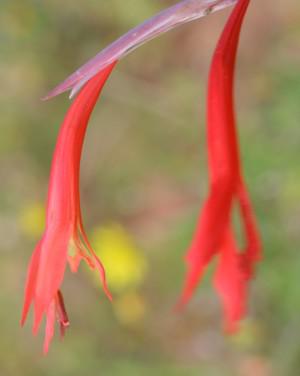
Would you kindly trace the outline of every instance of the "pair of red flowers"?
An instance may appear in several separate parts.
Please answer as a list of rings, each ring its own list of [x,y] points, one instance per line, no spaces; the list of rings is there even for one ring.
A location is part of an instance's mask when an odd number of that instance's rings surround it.
[[[188,301],[197,285],[207,265],[214,256],[218,255],[218,264],[215,276],[215,286],[223,300],[224,306],[226,328],[231,331],[235,329],[237,322],[244,315],[247,283],[252,276],[254,265],[260,258],[260,243],[247,190],[244,183],[240,163],[235,121],[233,93],[234,75],[236,55],[241,27],[250,0],[184,0],[135,28],[101,52],[46,96],[49,98],[72,88],[71,96],[80,91],[71,106],[61,127],[56,146],[52,163],[48,195],[46,229],[32,256],[28,271],[22,320],[23,325],[31,304],[34,306],[34,322],[33,331],[37,332],[44,314],[47,318],[44,351],[46,353],[54,333],[55,320],[59,322],[62,336],[69,323],[60,289],[67,261],[72,271],[76,271],[81,260],[84,259],[90,267],[98,269],[107,296],[111,298],[106,284],[104,268],[92,249],[83,227],[80,206],[79,179],[80,162],[83,143],[88,121],[102,88],[119,59],[144,42],[178,25],[203,16],[232,4],[236,4],[217,45],[212,61],[209,78],[207,102],[207,135],[210,181],[208,197],[201,211],[193,240],[186,256],[187,274],[184,290],[180,302],[180,306]],[[235,205],[239,207],[245,235],[245,249],[240,251],[232,227],[232,212]]]

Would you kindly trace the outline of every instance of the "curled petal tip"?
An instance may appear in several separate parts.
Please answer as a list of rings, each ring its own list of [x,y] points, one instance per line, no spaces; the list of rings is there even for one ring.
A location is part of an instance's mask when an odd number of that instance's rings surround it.
[[[60,336],[61,340],[64,338],[66,330],[67,330],[70,325],[70,322],[68,321],[66,322],[60,322]]]
[[[113,301],[113,297],[107,286],[108,285],[104,285],[103,287],[105,294],[109,300],[110,301],[112,302]]]

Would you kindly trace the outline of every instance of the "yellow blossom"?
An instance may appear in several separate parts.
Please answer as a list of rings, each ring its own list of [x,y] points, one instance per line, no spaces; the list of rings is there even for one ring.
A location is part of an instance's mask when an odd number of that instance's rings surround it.
[[[106,271],[109,288],[119,293],[129,289],[135,288],[141,284],[144,279],[146,271],[146,261],[142,251],[137,248],[127,231],[118,224],[114,224],[104,227],[99,227],[94,233],[92,240],[92,244],[94,249],[104,266]]]

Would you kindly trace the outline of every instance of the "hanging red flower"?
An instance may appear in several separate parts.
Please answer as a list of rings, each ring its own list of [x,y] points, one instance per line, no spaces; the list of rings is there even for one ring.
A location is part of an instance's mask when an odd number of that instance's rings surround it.
[[[233,92],[236,55],[241,28],[250,0],[184,0],[160,13],[127,33],[98,54],[49,93],[45,100],[70,89],[72,96],[79,92],[65,118],[60,131],[53,159],[49,186],[46,229],[32,256],[28,272],[22,321],[24,323],[31,303],[34,303],[34,333],[38,330],[43,315],[47,315],[46,334],[43,351],[47,352],[54,330],[55,317],[59,320],[62,336],[69,323],[60,290],[67,261],[73,271],[77,270],[80,260],[84,259],[92,268],[98,268],[106,294],[111,297],[106,285],[104,268],[92,249],[83,227],[80,209],[79,184],[79,172],[82,147],[89,118],[104,85],[117,61],[131,51],[147,41],[181,24],[206,15],[236,3],[235,7],[226,25],[219,41],[212,60],[209,78],[207,101],[207,137],[210,181],[208,197],[201,211],[195,235],[186,257],[188,269],[184,290],[180,302],[181,306],[189,300],[208,264],[214,256],[218,256],[218,264],[215,276],[215,286],[223,301],[225,314],[225,326],[230,331],[236,329],[237,322],[244,315],[248,280],[252,277],[255,264],[260,258],[260,242],[248,193],[244,182],[240,160],[235,120]],[[241,251],[235,236],[232,223],[232,211],[238,205],[245,235],[245,247]]]
[[[260,241],[256,228],[248,193],[243,179],[239,154],[235,118],[233,91],[236,56],[238,44],[242,23],[250,0],[240,0],[233,11],[226,25],[215,50],[211,65],[209,79],[207,101],[207,137],[209,164],[210,182],[209,195],[200,214],[196,232],[186,258],[188,267],[186,283],[182,297],[181,303],[187,302],[198,283],[207,265],[216,254],[220,257],[215,277],[215,287],[223,299],[227,330],[234,330],[237,322],[244,314],[247,282],[252,275],[254,263],[260,259]],[[246,236],[246,246],[243,253],[239,248],[234,235],[232,223],[232,213],[235,205],[239,206]]]
[[[62,336],[69,323],[60,290],[67,261],[72,271],[76,272],[81,259],[85,260],[91,268],[95,268],[99,271],[106,295],[111,298],[106,284],[104,268],[90,245],[83,226],[80,207],[79,178],[80,160],[84,138],[88,122],[99,95],[104,85],[116,63],[114,62],[90,80],[75,99],[69,110],[61,127],[54,154],[52,163],[48,193],[46,229],[33,254],[29,265],[25,293],[25,299],[21,323],[24,324],[30,305],[34,304],[34,323],[33,330],[36,334],[44,314],[47,316],[46,331],[44,346],[44,353],[48,351],[49,344],[54,332],[54,325],[56,317],[59,322]]]

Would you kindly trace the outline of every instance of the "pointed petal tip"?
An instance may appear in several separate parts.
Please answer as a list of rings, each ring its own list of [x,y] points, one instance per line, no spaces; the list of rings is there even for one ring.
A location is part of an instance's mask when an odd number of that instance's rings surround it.
[[[42,351],[43,356],[47,356],[49,352],[51,340],[52,340],[52,336],[51,338],[45,338],[43,346],[43,353]]]
[[[49,343],[44,343],[43,348],[43,356],[47,356],[49,351]]]
[[[47,101],[54,98],[55,97],[65,92],[70,89],[58,90],[55,89],[49,92],[44,96],[39,99],[42,101]],[[69,95],[69,99],[72,99],[71,95]]]
[[[103,288],[105,294],[110,301],[114,300],[113,299],[112,295],[108,287],[107,283],[105,270],[101,262],[97,256],[95,255],[97,254],[93,254],[95,266],[97,269],[99,273]]]
[[[63,92],[58,91],[55,89],[53,89],[44,96],[40,98],[42,100],[40,101],[45,101],[49,100],[62,93]]]
[[[229,335],[233,335],[239,332],[240,326],[240,322],[242,319],[244,315],[235,313],[237,314],[235,316],[231,313],[224,313],[224,318],[223,329],[225,334]]]
[[[178,313],[183,311],[191,299],[193,295],[196,285],[192,285],[186,281],[186,285],[184,287],[180,297],[179,298],[176,304],[175,303],[174,311]]]
[[[225,320],[223,328],[225,334],[228,335],[232,336],[238,333],[240,329],[240,321],[241,321],[243,317],[241,315],[240,317],[232,318],[225,318]]]
[[[60,322],[60,339],[63,340],[65,336],[66,331],[70,325],[70,322],[68,321],[63,321],[65,322]]]
[[[106,285],[104,286],[103,287],[105,294],[111,303],[113,301],[113,297],[107,286]]]
[[[35,337],[38,333],[39,328],[40,324],[41,323],[34,322],[32,329],[32,332]]]
[[[22,328],[25,324],[27,318],[28,310],[23,310],[20,321],[19,322],[19,323]]]
[[[33,335],[37,335],[42,319],[43,319],[44,309],[39,309],[38,311],[35,305],[34,313],[34,317],[32,331]]]
[[[40,99],[43,101],[46,101],[55,97],[67,91],[72,89],[73,86],[68,83],[64,82],[62,82],[62,83],[58,85],[51,90],[44,96]]]
[[[79,81],[70,88],[70,90],[71,90],[69,95],[69,99],[73,99],[79,92],[84,85],[85,85],[88,80],[88,78],[85,78]]]
[[[46,101],[50,99],[52,97],[48,95],[48,94],[42,97],[40,97],[41,102],[42,101]]]
[[[23,327],[25,323],[27,316],[28,310],[23,309],[21,317],[20,322],[19,322],[21,327]]]
[[[189,300],[189,299],[185,298],[187,297],[181,296],[173,308],[173,312],[176,313],[182,313],[186,306]]]

